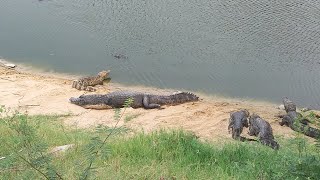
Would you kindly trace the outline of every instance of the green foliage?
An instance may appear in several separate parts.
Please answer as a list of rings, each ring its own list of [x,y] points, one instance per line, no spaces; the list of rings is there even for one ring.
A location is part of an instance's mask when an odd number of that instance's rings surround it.
[[[70,129],[62,126],[58,116],[30,116],[17,114],[13,117],[0,118],[0,141],[2,145],[0,149],[0,157],[6,157],[0,160],[0,179],[123,179],[319,179],[320,157],[314,146],[306,141],[301,134],[289,141],[285,139],[278,139],[281,146],[280,150],[275,151],[256,142],[238,142],[228,143],[222,142],[210,143],[199,140],[194,134],[180,130],[173,130],[169,131],[163,130],[149,134],[139,133],[132,137],[119,136],[127,132],[126,127],[116,125],[124,116],[125,108],[120,110],[118,119],[113,127],[99,126],[95,129],[88,130]],[[51,147],[75,143],[75,147],[58,156],[48,153]]]
[[[312,112],[307,115],[305,115],[294,122],[294,125],[298,127],[299,132],[296,135],[296,136],[291,142],[296,148],[298,152],[299,158],[298,162],[293,164],[290,167],[290,172],[297,177],[304,179],[306,178],[311,179],[319,179],[320,177],[320,167],[319,146],[319,139],[316,139],[315,147],[317,151],[318,149],[318,153],[317,155],[311,154],[309,154],[308,148],[313,148],[309,146],[308,146],[306,138],[303,135],[303,131],[307,131],[309,126],[305,126],[304,129],[300,128],[301,124],[301,122],[300,124],[301,119],[308,119],[310,124],[311,123],[316,124],[318,120],[313,112]]]
[[[318,149],[320,152],[320,138],[316,140],[315,145]]]
[[[17,113],[10,117],[1,119],[7,128],[6,134],[13,137],[13,142],[8,142],[6,137],[2,137],[0,140],[8,150],[12,153],[11,155],[12,161],[3,167],[14,166],[19,165],[21,161],[17,161],[16,159],[22,160],[22,162],[47,179],[62,179],[61,175],[57,172],[56,167],[52,164],[52,160],[51,156],[47,153],[48,149],[48,144],[44,141],[42,141],[38,133],[39,126],[29,123],[29,116]]]
[[[117,108],[115,109],[114,110],[114,120],[119,121],[121,116],[121,109]]]
[[[297,133],[294,139],[291,140],[291,142],[295,147],[295,148],[298,152],[299,157],[302,157],[303,154],[302,153],[306,152],[306,148],[307,142],[305,138],[302,137],[304,136],[300,133]]]
[[[2,105],[0,108],[0,112],[5,118],[0,119],[5,126],[2,130],[9,134],[9,136],[1,137],[1,140],[6,144],[7,153],[12,152],[14,153],[10,155],[12,159],[7,158],[7,163],[1,168],[11,169],[15,169],[21,161],[25,163],[26,167],[30,167],[41,176],[47,179],[63,179],[62,175],[59,174],[52,160],[53,156],[49,153],[48,144],[42,139],[46,136],[49,137],[53,129],[46,131],[42,128],[43,122],[39,121],[48,117],[44,116],[35,116],[31,117],[33,123],[29,124],[29,115],[23,115],[15,111],[11,117],[8,112]],[[82,164],[79,168],[84,167],[83,173],[77,173],[80,179],[88,179],[89,176],[93,177],[94,163],[97,159],[104,160],[108,158],[111,154],[111,149],[107,146],[106,142],[109,137],[114,134],[120,134],[125,133],[129,130],[124,127],[118,127],[117,125],[122,118],[126,109],[130,106],[133,101],[131,98],[125,101],[123,112],[121,109],[116,109],[114,117],[116,121],[116,125],[112,128],[100,126],[96,129],[96,133],[88,139],[87,143],[83,145],[81,153],[86,157],[81,163]],[[64,126],[59,125],[63,132],[64,138],[71,140],[74,140],[73,144],[81,145],[81,143],[77,142],[80,139],[76,136],[72,139],[70,137],[65,131]],[[59,117],[51,117],[55,119]],[[79,162],[75,163],[79,165]],[[36,175],[31,177],[37,177]]]
[[[320,120],[318,116],[312,111],[311,111],[303,117],[307,118],[312,124],[313,124],[317,126],[320,126]]]
[[[5,106],[4,105],[0,105],[0,114],[4,112],[5,108]]]
[[[130,130],[130,129],[124,126],[120,126],[112,128],[107,126],[102,125],[98,125],[95,129],[95,130],[99,135],[100,136],[106,133],[112,133],[113,136],[119,135],[123,135],[128,133]]]
[[[301,117],[295,120],[294,125],[294,126],[298,127],[297,130],[298,131],[301,133],[308,131],[309,125],[303,127],[302,129],[301,121],[306,119],[317,128],[320,129],[320,117],[312,111],[305,113]],[[315,142],[315,147],[317,147],[320,152],[320,137],[318,137]]]
[[[318,126],[320,130],[320,120],[319,116],[315,114],[315,113],[311,111],[308,115],[308,118],[312,120],[311,121],[317,128]],[[320,152],[320,137],[316,140],[316,144],[315,145],[318,149]]]
[[[86,167],[80,177],[80,179],[84,180],[88,179],[91,174],[92,176],[92,172],[94,164],[97,158],[101,158],[103,160],[110,156],[111,152],[111,148],[110,150],[106,143],[110,136],[118,129],[118,124],[122,118],[127,108],[133,103],[133,99],[132,98],[128,98],[125,102],[123,111],[121,113],[121,109],[115,109],[114,118],[116,120],[116,124],[115,125],[112,129],[99,127],[98,132],[100,132],[100,136],[92,137],[88,145],[84,148],[85,157],[87,157],[88,166]],[[101,139],[101,136],[105,136],[104,140]],[[102,133],[105,132],[105,134]]]
[[[303,179],[305,178],[314,179],[319,179],[320,177],[320,164],[319,157],[313,156],[307,156],[302,158],[296,163],[298,164],[294,164],[290,170],[291,170],[292,174]]]
[[[121,171],[112,173],[114,178],[124,179],[128,178],[137,179],[158,179],[162,177],[169,179],[173,177],[177,179],[216,179],[294,179],[298,177],[316,179],[318,173],[308,174],[308,171],[315,169],[320,161],[318,156],[311,149],[305,148],[301,148],[305,151],[304,156],[299,157],[299,152],[296,148],[297,146],[296,141],[289,142],[285,141],[281,143],[282,147],[279,151],[275,151],[256,142],[248,143],[244,143],[220,144],[216,143],[212,144],[201,142],[192,134],[181,131],[159,131],[147,135],[142,133],[130,139],[118,140],[112,144],[113,155],[108,161],[106,169],[116,169],[113,164],[121,164]],[[300,162],[305,162],[305,157],[314,158],[314,165],[310,168],[307,164],[303,169],[299,169]],[[307,148],[311,145],[306,144]],[[141,167],[145,170],[140,171]]]
[[[315,112],[311,111],[306,112],[308,113],[303,113],[302,116],[296,119],[295,123],[300,123],[304,120],[307,119],[309,122],[310,123],[314,125],[315,126],[320,128],[320,119],[318,115]]]

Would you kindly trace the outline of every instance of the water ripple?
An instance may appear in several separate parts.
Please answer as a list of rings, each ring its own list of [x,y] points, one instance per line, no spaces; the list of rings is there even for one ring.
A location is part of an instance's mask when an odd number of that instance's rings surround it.
[[[36,44],[46,40],[51,40],[40,48],[49,48],[55,50],[58,58],[54,61],[47,60],[46,64],[52,64],[58,68],[63,65],[64,70],[80,68],[87,69],[91,74],[101,65],[108,65],[112,70],[115,81],[137,84],[146,84],[160,87],[181,88],[191,89],[240,97],[266,98],[279,102],[284,95],[296,98],[299,103],[319,107],[319,92],[320,84],[318,79],[320,66],[320,2],[312,0],[204,0],[200,1],[188,0],[134,0],[130,1],[118,0],[52,0],[39,3],[29,0],[34,6],[28,6],[32,12],[41,12],[41,18],[33,15],[29,19],[21,4],[19,13],[14,6],[19,6],[20,0],[5,0],[0,10],[0,21],[4,18],[2,12],[7,12],[15,17],[25,16],[25,29],[39,32],[36,38]],[[96,38],[96,44],[85,46],[87,36]],[[43,31],[39,24],[52,23],[56,24]],[[71,50],[77,50],[89,53],[80,55],[67,53]],[[114,59],[113,54],[122,54],[128,59]],[[74,32],[65,31],[66,26],[71,24],[74,28]],[[37,52],[37,48],[30,47],[27,51]],[[80,34],[83,28],[87,30],[88,34]],[[62,23],[56,23],[57,19],[64,19]],[[103,48],[103,53],[96,51]],[[62,32],[68,34],[63,37]],[[47,59],[39,57],[42,61]]]

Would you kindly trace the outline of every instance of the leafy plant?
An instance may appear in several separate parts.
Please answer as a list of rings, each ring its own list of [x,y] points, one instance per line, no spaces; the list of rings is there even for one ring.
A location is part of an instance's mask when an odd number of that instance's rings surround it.
[[[85,180],[93,173],[91,173],[95,168],[92,166],[98,157],[105,159],[110,155],[111,151],[111,149],[107,146],[106,142],[115,131],[116,131],[118,124],[124,115],[125,112],[128,107],[132,104],[133,100],[132,98],[128,98],[125,102],[123,111],[121,113],[121,109],[118,109],[118,108],[114,110],[114,119],[116,120],[116,124],[114,126],[111,130],[108,128],[100,128],[100,133],[105,131],[106,135],[105,137],[102,141],[99,136],[93,137],[89,143],[86,147],[84,152],[85,152],[87,158],[88,164],[86,168],[84,170],[80,177],[80,179]]]
[[[10,169],[17,169],[21,162],[24,162],[24,169],[28,169],[30,168],[41,176],[46,179],[64,179],[62,174],[58,170],[53,162],[53,154],[49,153],[48,144],[43,140],[39,131],[41,127],[41,121],[35,121],[31,124],[29,121],[29,116],[26,114],[22,114],[18,112],[14,112],[10,117],[8,110],[4,106],[0,106],[0,115],[5,117],[0,119],[7,127],[6,134],[8,136],[0,137],[0,141],[3,142],[11,154],[11,158],[8,165],[5,165]],[[91,173],[95,170],[94,163],[97,159],[105,160],[110,156],[111,150],[106,142],[112,135],[124,133],[128,131],[128,128],[122,126],[118,127],[119,122],[123,117],[126,110],[132,104],[133,100],[129,98],[125,103],[123,109],[115,109],[114,119],[117,121],[113,128],[100,126],[96,129],[97,135],[90,139],[87,145],[85,145],[82,152],[85,154],[87,164],[82,172],[79,176],[80,179],[87,179],[95,174]],[[64,128],[62,128],[63,134],[67,137],[65,138],[71,140],[66,133]],[[7,141],[9,136],[13,142]],[[36,177],[30,175],[31,179]],[[82,163],[80,167],[84,167]]]
[[[141,114],[131,114],[133,115],[128,115],[124,118],[124,122],[128,122],[135,118],[136,118]]]
[[[320,128],[320,120],[319,116],[312,111],[307,114],[304,114],[300,117],[296,119],[295,118],[294,124],[295,130],[301,133],[307,133],[305,132],[310,131],[310,124],[311,124],[316,127]],[[319,142],[320,136],[318,137],[314,137],[318,140],[316,140],[317,144],[315,145],[319,146]],[[316,128],[313,128],[312,126],[312,130],[317,131],[315,132],[320,131]],[[306,123],[309,125],[304,125]]]
[[[30,125],[28,121],[29,119],[28,115],[21,114],[16,112],[12,117],[2,119],[7,126],[11,130],[8,132],[10,136],[14,136],[15,143],[13,144],[8,143],[4,140],[2,141],[11,151],[13,156],[17,158],[21,159],[24,164],[31,168],[42,176],[46,179],[63,179],[61,175],[57,172],[57,168],[52,164],[52,159],[51,155],[47,153],[48,151],[48,145],[43,141],[42,141],[37,132],[37,126]],[[4,110],[0,112],[5,112]]]

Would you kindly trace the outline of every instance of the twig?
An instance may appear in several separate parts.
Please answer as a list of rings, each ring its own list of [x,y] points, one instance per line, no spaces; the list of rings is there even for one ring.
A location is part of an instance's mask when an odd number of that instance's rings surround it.
[[[56,175],[57,175],[59,179],[63,180],[62,176],[55,170],[53,170]],[[44,157],[43,153],[40,152],[41,158],[45,159],[45,157]],[[46,162],[47,166],[49,166],[48,162]]]
[[[120,121],[122,116],[126,109],[124,111],[118,120],[115,125],[107,136],[104,140],[103,142],[98,149],[98,150],[93,153],[95,155],[92,160],[91,160],[89,165],[86,169],[85,171],[87,171],[91,169],[92,169],[92,165],[97,155],[106,142],[107,140],[111,135],[117,126]],[[87,173],[83,179],[87,179],[88,178],[88,174]]]
[[[19,167],[13,167],[9,168],[1,169],[0,172],[13,171],[21,171],[25,170],[25,168]]]
[[[0,79],[6,80],[11,82],[15,82],[14,81],[9,79],[0,77]]]
[[[122,118],[125,112],[128,107],[125,107],[124,110],[121,115],[118,119],[116,123],[110,132],[104,140],[98,149],[93,153],[94,155],[93,159],[91,160],[89,165],[85,170],[85,172],[91,169],[92,169],[92,165],[97,156],[97,155],[108,139],[115,130],[118,124]],[[86,173],[85,177],[82,179],[87,179],[88,177],[88,173]]]
[[[31,167],[37,171],[47,179],[49,180],[50,178],[40,170],[33,165],[32,163],[27,160],[22,156],[20,154],[16,154],[24,161]]]
[[[17,152],[13,149],[17,155],[21,159],[25,162],[32,168],[38,172],[47,179],[49,180],[50,178],[39,169],[36,167],[30,162],[21,155],[19,154],[21,153]],[[9,145],[5,142],[4,142],[6,145],[10,147],[10,145]]]
[[[49,180],[51,178],[49,177],[43,172],[38,168],[31,162],[29,161],[21,155],[20,156],[20,152],[23,150],[17,151],[13,148],[10,148],[16,153],[14,154],[18,154],[16,155],[31,167],[31,168],[35,170],[47,179]],[[32,147],[31,142],[27,141],[26,143],[25,141],[23,146],[27,148]],[[63,180],[63,179],[59,173],[54,170],[55,174],[59,177],[58,178]],[[14,114],[10,119],[10,121],[17,116],[15,115],[17,114]],[[21,132],[16,129],[13,130],[15,131],[19,134],[21,134]],[[8,143],[4,142],[7,147],[11,147]],[[44,157],[42,153],[40,151],[41,158],[45,159],[44,158]],[[48,165],[49,165],[47,161],[46,163]]]
[[[32,106],[40,106],[40,104],[28,104],[24,105],[19,105],[19,107]]]

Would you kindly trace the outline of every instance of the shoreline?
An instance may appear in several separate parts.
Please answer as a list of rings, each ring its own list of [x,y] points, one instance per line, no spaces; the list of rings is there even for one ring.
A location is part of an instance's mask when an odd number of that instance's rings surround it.
[[[257,99],[248,97],[244,98],[233,97],[215,94],[206,93],[201,91],[185,90],[186,89],[163,88],[151,86],[141,85],[126,84],[117,82],[112,82],[112,77],[111,76],[111,81],[107,84],[117,89],[120,88],[127,88],[133,90],[151,91],[154,92],[167,92],[184,91],[188,91],[196,93],[201,95],[201,97],[210,98],[217,99],[215,98],[222,99],[229,101],[241,101],[256,102],[261,103],[272,104],[276,106],[277,106],[281,105],[274,102],[263,99]],[[43,76],[45,76],[51,78],[57,78],[67,80],[71,80],[79,78],[84,76],[86,75],[79,75],[70,73],[56,72],[52,70],[51,71],[47,71],[40,68],[35,68],[35,67],[19,63],[14,64],[18,66],[12,69],[18,71],[21,73],[26,73],[34,75]],[[13,64],[15,63],[8,61],[7,60],[0,57],[0,58],[0,65],[4,63]]]
[[[8,108],[13,109],[33,115],[38,114],[55,114],[59,115],[72,114],[63,119],[64,124],[76,128],[91,128],[101,125],[111,126],[115,124],[113,118],[114,114],[114,110],[97,110],[85,109],[70,103],[68,99],[71,97],[77,97],[83,94],[93,94],[97,93],[101,94],[111,92],[117,90],[131,90],[156,93],[171,93],[178,90],[170,89],[161,89],[152,87],[138,86],[129,86],[117,83],[110,82],[102,86],[97,86],[97,92],[89,92],[79,91],[71,87],[72,80],[78,76],[69,74],[40,72],[31,68],[26,68],[18,64],[18,68],[10,69],[0,66],[0,86],[2,87],[0,91],[0,105],[4,105]],[[289,127],[281,127],[278,123],[280,119],[274,116],[278,114],[284,113],[284,111],[277,109],[278,105],[274,103],[252,99],[243,99],[231,98],[205,94],[197,92],[192,92],[200,97],[200,101],[181,104],[174,106],[164,106],[163,110],[152,109],[146,110],[142,108],[137,109],[127,108],[126,115],[130,117],[130,121],[121,121],[119,126],[123,125],[135,131],[141,131],[150,132],[156,130],[169,128],[174,129],[180,128],[191,131],[201,138],[208,140],[231,139],[227,129],[230,112],[242,109],[247,109],[251,113],[256,113],[266,120],[270,123],[276,136],[287,137],[292,137],[294,133]],[[246,130],[242,133],[246,136]]]

